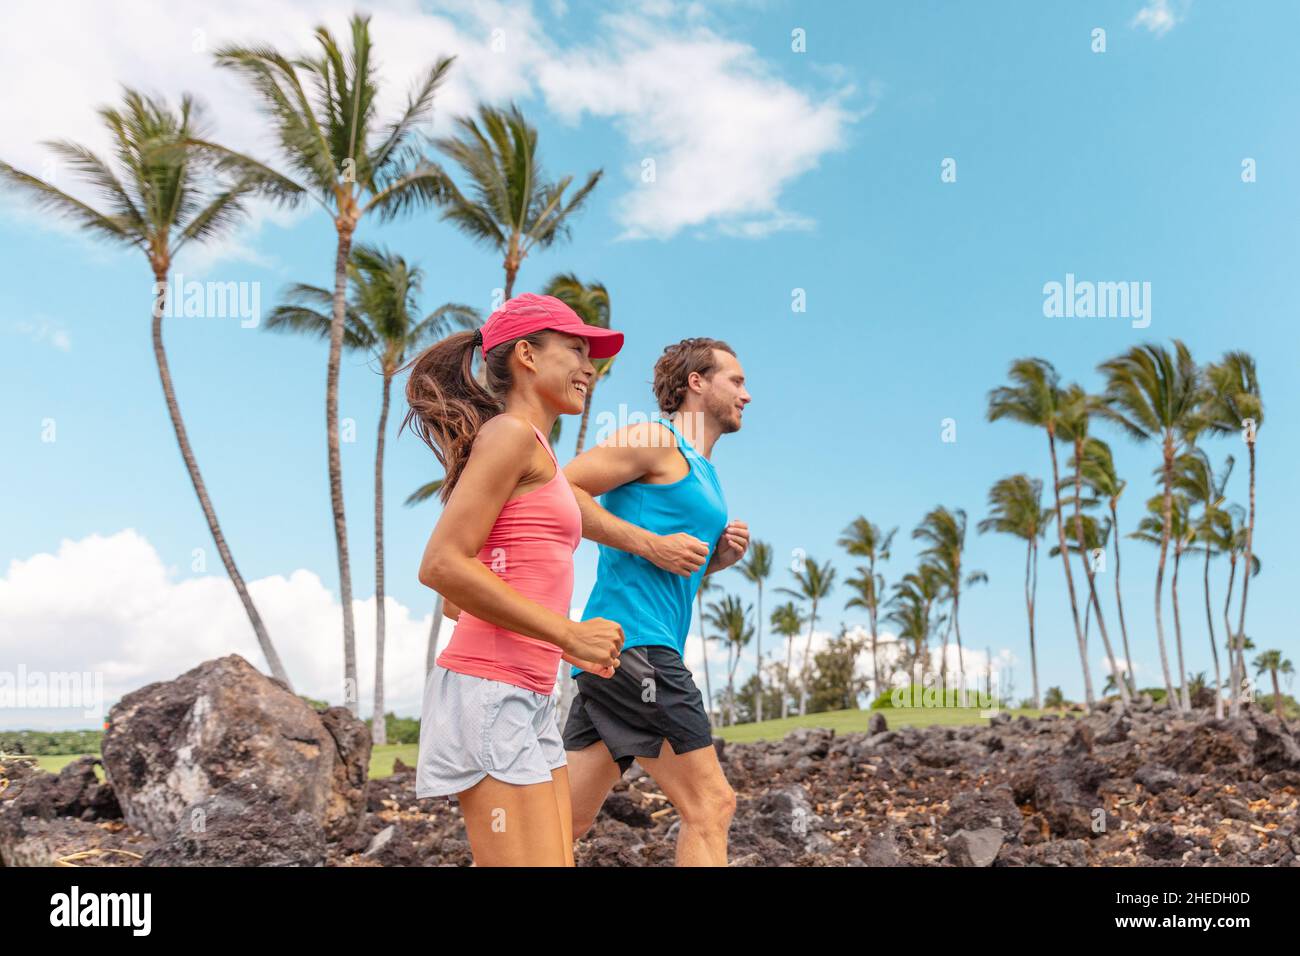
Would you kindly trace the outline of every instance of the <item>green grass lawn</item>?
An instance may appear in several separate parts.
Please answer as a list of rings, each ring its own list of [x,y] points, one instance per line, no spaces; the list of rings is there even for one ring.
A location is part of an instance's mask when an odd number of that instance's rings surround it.
[[[741,743],[780,739],[798,727],[817,727],[833,729],[837,734],[865,732],[871,711],[854,709],[819,713],[719,728],[714,733],[728,742]],[[906,726],[926,727],[936,725],[954,726],[987,724],[987,718],[981,718],[978,708],[901,708],[883,711],[890,728]],[[394,758],[414,767],[417,756],[417,745],[392,744],[373,748],[369,773],[373,780],[391,775]],[[1032,709],[1010,709],[1012,718],[1023,715],[1032,718],[1046,712]]]
[[[728,742],[741,743],[779,739],[798,727],[817,727],[833,729],[837,734],[865,732],[872,711],[855,709],[819,713],[718,728],[715,734]],[[946,726],[981,725],[988,723],[977,708],[897,708],[882,711],[890,727],[942,725]],[[408,765],[414,766],[417,756],[417,744],[391,744],[373,748],[369,768],[370,778],[377,779],[391,775],[394,760],[399,758]],[[38,756],[38,764],[42,769],[56,773],[80,755]],[[1045,712],[1031,709],[1009,709],[1011,716],[1037,717]],[[96,773],[103,780],[102,767],[96,767]]]

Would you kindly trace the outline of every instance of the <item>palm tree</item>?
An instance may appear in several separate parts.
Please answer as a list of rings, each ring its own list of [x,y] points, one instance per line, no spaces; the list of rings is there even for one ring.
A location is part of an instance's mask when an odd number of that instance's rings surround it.
[[[1090,395],[1078,384],[1073,384],[1064,391],[1062,399],[1061,435],[1073,443],[1073,505],[1075,540],[1082,548],[1084,541],[1081,495],[1083,485],[1082,464],[1090,420],[1100,405],[1099,399]],[[1110,672],[1115,673],[1119,670],[1096,591],[1095,576],[1089,552],[1081,552],[1082,563],[1088,584],[1090,606],[1095,609],[1099,630],[1106,653]],[[1119,693],[1122,709],[1127,710],[1130,704],[1128,680],[1121,679],[1119,683]],[[1098,534],[1097,538],[1104,556],[1104,540]]]
[[[553,277],[543,289],[543,294],[553,296],[564,302],[588,325],[609,329],[611,321],[611,312],[608,292],[604,285],[597,282],[585,286],[572,272]],[[575,457],[583,451],[592,401],[592,396],[598,383],[610,374],[616,355],[608,358],[590,360],[596,372],[587,391],[576,444]]]
[[[435,592],[436,595],[430,632],[427,640],[426,659],[426,675],[434,668],[437,651],[437,642],[444,611],[444,599],[440,593]],[[432,499],[439,494],[443,484],[443,479],[436,479],[426,483],[410,494],[404,502],[407,507]]]
[[[258,177],[246,175],[223,176],[190,140],[203,134],[201,112],[189,94],[183,95],[178,110],[127,87],[121,109],[105,106],[96,111],[110,133],[118,168],[81,144],[60,140],[44,144],[93,188],[103,205],[99,209],[60,190],[52,184],[0,161],[0,179],[19,189],[45,209],[72,220],[92,235],[136,248],[147,257],[155,282],[152,309],[152,343],[164,397],[182,457],[219,555],[241,601],[272,675],[292,691],[292,685],[229,549],[205,485],[181,415],[162,338],[162,322],[167,309],[166,295],[172,261],[192,241],[200,243],[217,238],[243,219],[247,200],[256,193],[272,194]]]
[[[1156,629],[1168,699],[1174,708],[1185,710],[1191,705],[1186,696],[1186,680],[1182,679],[1183,696],[1180,708],[1175,697],[1165,648],[1162,612],[1163,584],[1172,521],[1173,463],[1180,450],[1191,445],[1201,424],[1198,413],[1201,402],[1201,373],[1183,342],[1174,339],[1174,354],[1154,343],[1133,347],[1122,355],[1102,363],[1099,368],[1107,377],[1104,403],[1099,409],[1100,414],[1119,425],[1130,437],[1140,442],[1158,438],[1162,447],[1163,506],[1161,540],[1156,582],[1155,607]]]
[[[482,129],[471,116],[456,119],[461,138],[444,137],[435,141],[438,148],[459,164],[472,183],[474,199],[468,199],[452,184],[449,205],[443,216],[473,239],[493,247],[502,255],[505,274],[504,299],[512,298],[514,281],[523,260],[534,247],[546,248],[569,233],[568,219],[582,204],[602,176],[602,169],[589,174],[585,184],[566,200],[564,195],[574,177],[566,176],[557,182],[545,181],[537,154],[537,133],[514,103],[506,111],[481,103],[478,111]]]
[[[959,658],[959,682],[962,704],[965,705],[965,670],[959,618],[960,595],[962,582],[962,562],[967,522],[966,512],[959,508],[951,511],[940,505],[929,512],[911,534],[914,539],[928,542],[929,546],[921,551],[922,556],[931,557],[936,567],[940,569],[952,609],[951,620],[957,643]],[[969,572],[966,583],[970,584],[988,580],[983,571]]]
[[[898,529],[894,528],[883,534],[880,528],[862,516],[858,516],[844,529],[837,543],[851,555],[867,558],[867,566],[858,568],[859,576],[845,581],[857,593],[844,607],[860,607],[867,611],[871,630],[870,643],[873,667],[872,696],[879,694],[881,686],[880,668],[877,660],[878,646],[878,613],[881,593],[884,589],[883,576],[877,575],[875,568],[877,561],[889,560],[892,541]]]
[[[474,310],[461,304],[446,304],[420,320],[417,300],[423,280],[423,270],[407,263],[402,256],[360,243],[352,251],[349,273],[352,296],[347,308],[344,348],[369,353],[375,360],[382,378],[382,397],[375,456],[375,504],[374,523],[376,566],[376,661],[372,739],[375,745],[387,744],[383,705],[384,689],[385,601],[383,518],[383,472],[385,443],[392,379],[408,355],[455,331],[476,327],[481,320]],[[286,301],[275,309],[265,324],[268,330],[302,334],[324,340],[330,335],[332,292],[319,287],[301,284],[291,286]]]
[[[818,604],[832,590],[835,572],[829,560],[823,565],[818,565],[810,555],[802,564],[802,568],[792,571],[798,585],[798,590],[779,587],[778,591],[796,598],[811,601],[809,626],[800,673],[800,701],[799,712],[801,716],[806,714],[810,653],[811,643],[816,621]]]
[[[1036,358],[1023,358],[1012,361],[1008,374],[1013,384],[996,388],[989,393],[988,421],[1007,419],[1043,429],[1047,434],[1052,467],[1052,486],[1054,493],[1054,513],[1058,534],[1058,545],[1064,568],[1084,683],[1086,712],[1091,712],[1094,702],[1093,689],[1066,542],[1060,495],[1060,476],[1055,444],[1061,413],[1062,392],[1059,386],[1059,377],[1053,366],[1045,360]]]
[[[1039,687],[1034,622],[1035,613],[1038,541],[1044,536],[1050,512],[1042,507],[1042,482],[1022,473],[1001,479],[990,488],[988,499],[991,514],[977,525],[979,533],[991,531],[1011,535],[1026,542],[1025,596],[1029,629],[1034,708],[1042,709]]]
[[[1186,495],[1180,492],[1173,494],[1170,505],[1170,522],[1168,528],[1168,541],[1174,545],[1174,572],[1172,577],[1171,598],[1175,627],[1176,646],[1180,676],[1179,693],[1184,709],[1190,709],[1190,691],[1187,685],[1181,637],[1180,610],[1177,594],[1177,585],[1181,556],[1191,544],[1193,531],[1190,519],[1190,503]],[[1162,540],[1163,514],[1163,497],[1158,495],[1147,501],[1148,514],[1139,523],[1138,530],[1129,536],[1159,547]]]
[[[1091,560],[1094,554],[1105,552],[1113,527],[1110,517],[1099,518],[1087,513],[1081,515],[1078,528],[1072,521],[1067,527],[1067,544],[1071,553],[1084,562]],[[1094,589],[1090,594],[1085,606],[1084,636],[1087,643],[1089,636],[1090,621],[1094,610],[1100,615],[1099,598]],[[1118,681],[1107,681],[1107,688],[1114,684],[1122,701],[1126,699],[1126,694],[1131,698],[1132,690],[1128,679],[1124,679],[1122,687]],[[1119,665],[1119,661],[1110,653],[1108,644],[1104,649],[1108,650],[1107,673],[1124,675]],[[1054,557],[1059,554],[1059,547],[1053,546],[1049,553]],[[1090,499],[1088,503],[1095,504],[1095,500]]]
[[[1178,457],[1175,463],[1175,486],[1195,503],[1201,505],[1202,513],[1190,529],[1194,543],[1202,544],[1205,556],[1203,578],[1207,627],[1215,671],[1215,718],[1224,717],[1222,692],[1223,682],[1214,630],[1209,578],[1210,560],[1216,549],[1224,544],[1224,538],[1231,525],[1231,518],[1222,507],[1227,482],[1235,463],[1233,456],[1228,456],[1223,474],[1217,480],[1208,456],[1201,449],[1194,449]]]
[[[1246,533],[1245,560],[1247,568],[1252,566],[1255,507],[1256,446],[1257,432],[1263,421],[1263,410],[1254,359],[1246,352],[1227,352],[1220,363],[1210,365],[1206,372],[1209,393],[1203,409],[1206,427],[1211,433],[1224,434],[1240,431],[1247,446],[1249,455],[1249,520]],[[1249,575],[1243,575],[1241,606],[1236,634],[1244,634]],[[1239,647],[1233,666],[1234,674],[1244,674],[1245,664],[1239,641],[1232,641]],[[1240,682],[1234,679],[1229,713],[1236,717],[1240,711],[1236,688]]]
[[[929,607],[934,595],[929,592],[926,582],[936,580],[932,576],[910,571],[894,584],[888,606],[887,620],[896,625],[900,641],[912,641],[910,660],[902,662],[905,669],[913,670],[915,666],[920,666],[922,682],[927,669],[926,650],[930,627],[929,618]],[[908,683],[914,685],[916,681],[914,677]]]
[[[764,582],[770,575],[772,567],[772,550],[770,544],[755,539],[751,544],[745,559],[735,566],[744,577],[757,588],[757,610],[756,673],[758,678],[755,702],[756,721],[760,723],[763,719],[763,688],[762,623],[763,619],[762,604]]]
[[[1244,558],[1248,530],[1246,526],[1246,510],[1234,503],[1226,508],[1228,517],[1223,533],[1224,539],[1220,546],[1229,556],[1229,575],[1223,610],[1223,619],[1230,662],[1230,709],[1238,696],[1245,677],[1244,665],[1240,660],[1245,641],[1239,640],[1230,623],[1230,610],[1235,584],[1235,575],[1238,562]],[[1250,567],[1250,577],[1258,576],[1261,565],[1258,555],[1252,553]],[[1243,578],[1246,572],[1243,564]]]
[[[774,609],[769,620],[775,633],[785,637],[787,641],[787,655],[783,673],[782,704],[781,719],[788,717],[788,706],[790,695],[790,673],[793,638],[801,632],[804,621],[803,615],[793,602],[788,602]]]
[[[1136,693],[1132,660],[1125,619],[1120,582],[1121,562],[1119,524],[1117,510],[1118,502],[1126,486],[1126,482],[1118,477],[1109,445],[1100,439],[1088,435],[1084,443],[1081,462],[1076,455],[1069,461],[1069,467],[1077,468],[1084,484],[1098,499],[1105,498],[1110,512],[1110,526],[1116,532],[1110,536],[1114,544],[1114,572],[1115,594],[1124,650],[1125,664],[1124,680],[1128,683],[1130,696]]]
[[[700,631],[706,689],[707,709],[711,727],[713,723],[713,701],[710,682],[710,672],[708,656],[708,644],[709,638],[705,629],[706,620],[703,603],[703,596],[705,592],[717,589],[719,586],[710,581],[708,575],[703,575],[696,593],[697,614],[700,625]]]
[[[749,619],[753,606],[742,607],[740,598],[734,595],[727,595],[722,602],[714,602],[709,606],[708,619],[728,644],[729,660],[727,700],[728,725],[734,725],[734,704],[735,700],[734,675],[744,649],[753,638],[754,628]]]
[[[1284,719],[1283,701],[1278,681],[1278,674],[1290,675],[1294,672],[1293,663],[1288,659],[1284,659],[1280,650],[1275,649],[1262,652],[1254,659],[1253,663],[1256,668],[1256,676],[1261,676],[1266,672],[1270,675],[1273,687],[1274,701],[1274,715],[1280,719]]]
[[[351,49],[345,54],[330,31],[322,25],[313,32],[321,55],[290,58],[270,47],[229,45],[215,51],[216,64],[234,70],[250,82],[274,128],[283,157],[293,176],[284,175],[246,157],[208,144],[227,166],[261,176],[268,185],[312,196],[335,224],[336,248],[326,387],[327,458],[343,617],[345,694],[350,711],[359,716],[350,567],[343,497],[338,427],[338,378],[344,336],[346,284],[353,237],[361,220],[373,212],[382,222],[446,199],[450,180],[413,143],[417,125],[428,115],[435,93],[455,58],[443,57],[420,75],[401,114],[391,124],[380,127],[375,105],[379,91],[369,31],[369,16],[355,15],[350,19]]]

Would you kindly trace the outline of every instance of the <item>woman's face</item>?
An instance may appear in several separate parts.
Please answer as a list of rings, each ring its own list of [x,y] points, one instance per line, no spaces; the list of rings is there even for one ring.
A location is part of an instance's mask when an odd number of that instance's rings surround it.
[[[588,357],[589,343],[585,338],[565,333],[552,332],[536,355],[537,385],[542,399],[560,414],[581,414],[595,376],[595,369]]]

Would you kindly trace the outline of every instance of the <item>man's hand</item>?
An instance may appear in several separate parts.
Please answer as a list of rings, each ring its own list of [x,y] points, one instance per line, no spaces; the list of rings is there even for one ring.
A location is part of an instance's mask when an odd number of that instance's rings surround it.
[[[728,523],[721,536],[706,573],[712,573],[732,566],[745,555],[749,542],[749,530],[746,522],[733,520]]]
[[[683,532],[669,535],[652,535],[646,545],[645,552],[642,556],[663,570],[682,576],[689,577],[702,567],[709,556],[709,547],[707,543],[689,534]]]

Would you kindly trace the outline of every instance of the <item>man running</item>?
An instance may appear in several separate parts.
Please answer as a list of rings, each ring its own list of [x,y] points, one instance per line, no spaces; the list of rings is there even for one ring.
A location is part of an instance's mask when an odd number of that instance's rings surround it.
[[[724,341],[691,337],[667,348],[655,365],[653,391],[662,416],[624,428],[569,463],[564,470],[581,507],[583,536],[600,543],[597,579],[581,620],[599,617],[619,621],[625,631],[619,666],[609,678],[572,668],[580,695],[574,700],[562,735],[569,760],[574,839],[587,833],[609,791],[636,758],[680,813],[676,865],[724,865],[735,796],[717,759],[709,716],[683,657],[693,601],[704,575],[730,567],[744,556],[750,539],[746,522],[728,520],[724,496],[710,456],[718,436],[739,430],[744,406],[751,400],[737,356]]]

